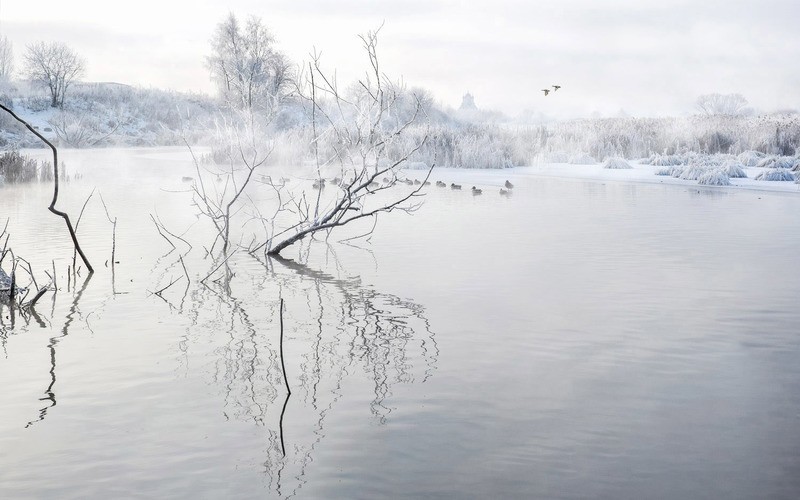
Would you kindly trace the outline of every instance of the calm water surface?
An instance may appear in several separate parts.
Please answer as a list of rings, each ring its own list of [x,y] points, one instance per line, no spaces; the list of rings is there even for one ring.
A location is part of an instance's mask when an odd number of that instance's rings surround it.
[[[40,282],[55,265],[58,293],[46,295],[31,316],[20,316],[3,307],[0,329],[0,498],[123,498],[156,497],[231,498],[797,498],[800,494],[800,195],[532,177],[522,172],[505,172],[517,186],[511,199],[496,194],[504,178],[488,172],[439,171],[433,177],[485,187],[483,197],[432,187],[422,210],[411,216],[395,213],[381,219],[369,245],[310,243],[285,251],[288,261],[263,262],[238,253],[228,260],[230,272],[199,283],[217,264],[201,247],[172,249],[155,230],[149,214],[158,215],[174,231],[201,235],[206,222],[195,218],[180,178],[193,170],[182,149],[62,152],[69,171],[84,177],[66,184],[60,205],[76,215],[95,186],[78,232],[97,271],[90,279],[67,272],[72,252],[61,220],[45,211],[51,195],[48,185],[0,188],[0,219],[9,218],[10,247],[33,264]],[[290,397],[281,371],[279,299],[286,300],[284,349]],[[117,222],[117,266],[110,267],[112,228],[99,201],[100,193]],[[160,297],[152,294],[177,279]],[[186,283],[180,255],[192,280]]]

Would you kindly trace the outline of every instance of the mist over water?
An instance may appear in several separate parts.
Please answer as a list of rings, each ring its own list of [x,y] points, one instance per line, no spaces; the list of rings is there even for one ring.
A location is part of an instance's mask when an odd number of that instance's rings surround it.
[[[800,491],[800,367],[797,250],[800,246],[799,200],[795,194],[533,177],[522,171],[503,172],[435,170],[432,179],[465,184],[464,192],[430,186],[423,208],[412,216],[394,213],[380,219],[370,242],[335,243],[365,228],[288,249],[285,260],[264,261],[238,251],[204,285],[199,282],[220,263],[202,249],[211,232],[194,214],[183,178],[194,171],[185,149],[64,151],[62,157],[74,179],[64,185],[61,202],[72,215],[96,186],[117,221],[116,266],[110,267],[111,225],[96,197],[90,201],[79,229],[82,245],[98,270],[91,279],[67,273],[72,251],[61,221],[45,211],[52,194],[48,185],[5,186],[0,195],[0,223],[9,216],[10,245],[41,275],[55,265],[59,291],[45,296],[32,315],[11,317],[8,309],[0,306],[0,497],[9,498],[165,497],[465,498],[796,498]],[[178,235],[188,228],[196,247],[172,249],[158,234],[148,214],[156,214]],[[279,301],[284,299],[284,357],[287,379],[282,378]],[[511,198],[498,195],[506,175],[516,185]],[[270,167],[265,175],[292,175],[292,168]],[[469,194],[473,183],[485,191],[480,197]],[[253,199],[267,198],[256,185]]]

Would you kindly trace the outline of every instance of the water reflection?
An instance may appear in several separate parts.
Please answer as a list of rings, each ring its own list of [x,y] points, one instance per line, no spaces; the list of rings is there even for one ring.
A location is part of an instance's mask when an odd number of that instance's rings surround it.
[[[248,421],[265,429],[263,471],[268,475],[270,488],[280,496],[293,496],[305,483],[307,469],[314,460],[314,451],[327,434],[326,423],[344,395],[343,386],[348,379],[366,380],[371,389],[363,398],[378,425],[386,424],[393,410],[391,399],[396,384],[425,383],[436,370],[438,351],[435,336],[422,306],[364,284],[359,277],[346,275],[337,261],[334,274],[315,269],[298,261],[280,258],[259,262],[247,254],[226,260],[212,278],[202,283],[195,281],[185,294],[178,290],[162,297],[173,311],[188,317],[188,325],[179,343],[181,373],[190,374],[194,361],[206,359],[204,370],[211,386],[220,392],[221,412],[227,421]],[[280,338],[281,299],[286,302],[284,351],[288,381],[283,378]],[[168,283],[169,271],[158,274]],[[209,264],[210,270],[218,266],[218,260]]]
[[[88,274],[81,286],[75,293],[59,335],[50,338],[47,347],[50,354],[49,384],[44,392],[44,397],[40,398],[46,405],[39,410],[38,418],[27,423],[25,427],[28,428],[37,423],[44,420],[47,415],[47,412],[57,404],[55,389],[56,381],[56,370],[57,366],[56,355],[56,348],[60,341],[68,336],[70,327],[76,317],[81,315],[79,308],[79,304],[82,296],[91,280],[92,274]],[[34,310],[31,314],[36,314]]]

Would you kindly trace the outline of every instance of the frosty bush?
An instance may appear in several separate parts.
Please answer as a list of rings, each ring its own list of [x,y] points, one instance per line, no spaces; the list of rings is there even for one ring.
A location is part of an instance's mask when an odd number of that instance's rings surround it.
[[[730,161],[735,159],[734,155],[721,154],[705,155],[699,154],[691,158],[689,163],[693,165],[700,165],[710,167],[717,167],[722,166],[725,162]]]
[[[682,159],[675,155],[654,155],[649,158],[648,164],[655,166],[673,166],[682,164]]]
[[[794,165],[793,158],[785,157],[773,156],[769,156],[762,159],[756,166],[760,168],[782,168],[791,169]]]
[[[683,173],[684,167],[679,165],[675,165],[671,166],[663,167],[656,170],[655,175],[663,176],[667,176],[678,177]]]
[[[592,165],[598,163],[593,157],[589,155],[584,153],[580,153],[571,157],[569,161],[570,164],[579,165]]]
[[[631,169],[633,168],[628,162],[621,158],[615,157],[607,159],[604,163],[602,168],[607,169]]]
[[[567,153],[563,151],[557,151],[549,153],[545,157],[545,163],[569,163],[569,157]]]
[[[722,165],[721,170],[725,173],[731,178],[747,178],[747,175],[742,164],[737,160],[728,160]]]
[[[749,167],[755,167],[766,155],[760,152],[751,150],[740,153],[737,158],[744,166]]]
[[[698,184],[704,185],[727,186],[731,184],[729,176],[723,171],[718,169],[712,169],[714,170],[709,170],[701,174],[698,178]]]
[[[795,181],[795,176],[788,169],[782,168],[778,168],[774,169],[771,169],[760,172],[755,176],[755,180],[770,181]]]
[[[683,170],[679,177],[680,179],[687,180],[699,180],[701,176],[709,172],[709,168],[706,166],[698,164],[694,164],[689,166]]]

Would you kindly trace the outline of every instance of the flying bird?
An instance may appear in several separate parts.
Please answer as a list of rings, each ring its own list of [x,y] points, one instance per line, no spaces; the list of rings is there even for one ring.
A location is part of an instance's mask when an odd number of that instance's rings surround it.
[[[554,87],[554,92],[561,88],[561,86],[559,85],[552,85],[553,89]]]
[[[548,89],[542,89],[542,92],[543,90],[545,96],[547,96],[549,94],[550,90]]]

